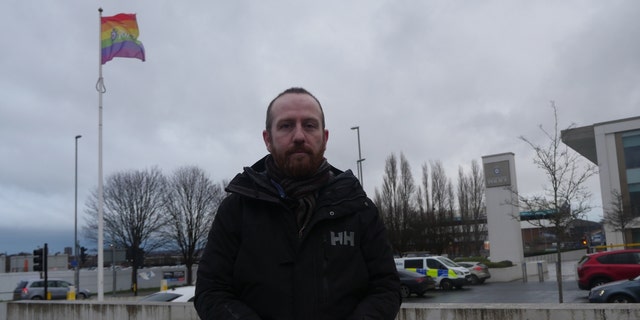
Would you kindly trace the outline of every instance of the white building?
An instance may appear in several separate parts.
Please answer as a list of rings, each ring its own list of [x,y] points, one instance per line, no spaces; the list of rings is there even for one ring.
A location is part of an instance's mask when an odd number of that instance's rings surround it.
[[[604,216],[612,210],[612,204],[615,200],[612,194],[614,190],[621,195],[624,208],[629,208],[632,215],[636,217],[627,230],[627,243],[640,243],[640,116],[619,120],[604,122],[582,127],[574,128],[562,131],[562,141],[567,145],[598,166]],[[612,226],[605,225],[607,244],[623,244],[622,232],[613,230]]]

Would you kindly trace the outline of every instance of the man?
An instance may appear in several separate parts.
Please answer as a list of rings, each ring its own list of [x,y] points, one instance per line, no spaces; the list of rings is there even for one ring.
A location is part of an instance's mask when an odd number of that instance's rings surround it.
[[[328,136],[321,104],[311,93],[301,88],[291,88],[278,95],[268,106],[263,140],[270,154],[236,176],[225,190],[231,194],[220,205],[198,268],[194,304],[201,319],[394,319],[400,307],[399,280],[385,230],[376,208],[351,172],[343,172],[329,165],[324,156]]]

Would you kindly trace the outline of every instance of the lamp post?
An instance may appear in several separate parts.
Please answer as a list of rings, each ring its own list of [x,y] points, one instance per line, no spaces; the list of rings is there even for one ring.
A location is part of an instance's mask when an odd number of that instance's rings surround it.
[[[115,298],[116,294],[116,277],[115,258],[115,252],[116,248],[115,244],[110,244],[111,250],[112,248],[111,256],[112,262],[111,266],[112,270],[112,283],[113,281],[112,288],[112,294]]]
[[[363,184],[362,164],[362,163],[365,159],[362,158],[361,154],[360,137],[359,130],[359,126],[358,126],[351,127],[351,130],[356,130],[357,132],[358,146],[358,158],[357,162],[358,178],[362,186]]]
[[[77,234],[77,212],[78,178],[77,179],[78,173],[78,140],[83,136],[79,135],[75,135],[75,185],[74,218],[74,248],[76,267],[75,265],[74,280],[74,285],[77,293],[79,286],[79,255],[78,251],[79,251],[78,245]]]

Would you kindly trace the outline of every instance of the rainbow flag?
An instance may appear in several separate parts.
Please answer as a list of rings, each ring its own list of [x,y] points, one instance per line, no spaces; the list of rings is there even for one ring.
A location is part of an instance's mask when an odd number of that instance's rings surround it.
[[[141,42],[137,40],[139,33],[135,14],[126,14],[122,13],[109,17],[101,17],[101,63],[104,64],[116,57],[137,58],[145,62],[145,57],[144,48]]]

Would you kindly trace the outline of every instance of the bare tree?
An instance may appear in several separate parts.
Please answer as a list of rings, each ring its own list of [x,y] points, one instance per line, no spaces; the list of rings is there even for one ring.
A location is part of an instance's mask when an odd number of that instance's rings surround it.
[[[549,184],[544,189],[543,193],[529,196],[518,195],[517,199],[521,208],[545,218],[528,221],[533,225],[543,228],[547,227],[544,220],[548,221],[550,231],[557,237],[557,280],[559,295],[559,303],[563,302],[562,286],[561,251],[561,246],[572,222],[582,217],[591,209],[590,199],[591,194],[586,185],[587,180],[597,172],[597,168],[592,163],[585,163],[577,153],[571,151],[567,146],[562,143],[558,126],[558,115],[555,103],[551,102],[554,118],[554,124],[553,131],[546,131],[541,124],[539,127],[547,139],[547,144],[540,145],[527,138],[520,136],[519,138],[530,146],[534,151],[533,163],[543,171]],[[571,129],[573,125],[567,128]]]
[[[455,199],[453,197],[453,188],[440,161],[435,161],[430,163],[431,169],[431,201],[434,227],[432,236],[434,239],[433,248],[437,254],[441,254],[448,249],[453,240],[453,212]]]
[[[164,233],[167,239],[172,239],[170,245],[178,248],[185,266],[187,274],[186,281],[189,286],[193,283],[192,267],[196,262],[196,253],[206,245],[207,236],[217,209],[225,194],[220,186],[213,183],[200,168],[192,166],[178,168],[169,179],[166,207],[168,221]]]
[[[471,164],[471,171],[468,177],[469,178],[470,196],[469,198],[471,214],[471,219],[477,223],[472,225],[472,241],[476,244],[476,248],[480,248],[484,244],[484,240],[486,240],[487,229],[486,218],[486,208],[484,195],[485,191],[484,174],[477,160],[473,160]]]
[[[385,173],[383,179],[382,191],[378,191],[376,187],[375,192],[374,201],[378,207],[384,223],[388,231],[389,236],[389,240],[396,251],[401,252],[403,249],[403,245],[401,239],[401,223],[400,218],[397,214],[397,210],[396,195],[398,183],[398,177],[397,160],[394,154],[392,154],[385,160]]]
[[[415,230],[416,215],[414,199],[416,189],[409,164],[405,156],[401,152],[400,157],[400,183],[398,187],[397,198],[398,196],[398,212],[401,216],[402,242],[407,250],[407,245],[411,248],[415,248],[416,228]]]
[[[461,166],[458,170],[458,186],[457,191],[458,207],[458,211],[460,215],[460,225],[459,248],[460,254],[467,256],[478,255],[480,251],[481,241],[480,229],[486,228],[486,224],[482,222],[478,212],[482,212],[483,208],[478,208],[478,206],[484,204],[482,194],[477,195],[477,191],[484,192],[484,189],[478,190],[476,183],[477,173],[474,169],[477,165],[477,161],[472,162],[472,168],[470,174],[466,174]]]
[[[629,205],[625,205],[625,203],[621,192],[615,189],[611,192],[612,196],[612,199],[608,206],[605,209],[603,220],[604,223],[612,226],[614,231],[621,231],[623,238],[623,243],[626,247],[627,242],[626,239],[626,231],[627,227],[631,224],[634,218]]]
[[[390,240],[397,252],[416,251],[427,251],[439,254],[446,252],[450,254],[458,254],[471,245],[478,253],[486,228],[484,212],[484,186],[482,174],[477,162],[473,162],[471,173],[461,179],[464,192],[457,206],[465,206],[464,211],[468,218],[463,223],[456,215],[456,195],[453,185],[447,177],[442,162],[432,161],[430,167],[426,164],[422,165],[421,186],[415,185],[410,166],[403,153],[398,159],[393,153],[387,158],[383,180],[382,192],[376,189],[374,200],[380,211],[388,231]]]
[[[399,252],[403,252],[409,250],[411,246],[415,246],[414,240],[415,228],[415,205],[413,201],[415,192],[415,187],[409,164],[403,154],[400,155],[400,164],[398,170],[398,161],[395,155],[391,154],[386,160],[385,169],[385,175],[383,179],[382,193],[376,189],[374,200],[380,211],[384,222],[388,230],[390,240],[395,250]]]
[[[475,255],[479,254],[482,244],[485,239],[486,230],[486,218],[484,200],[484,180],[482,172],[477,161],[473,160],[471,164],[471,169],[469,173],[465,173],[461,166],[459,169],[457,193],[458,207],[461,225],[459,229],[462,231],[460,237],[462,246],[461,253],[464,255]]]
[[[436,234],[436,223],[435,216],[432,209],[430,196],[429,177],[429,171],[428,166],[425,162],[422,166],[422,179],[421,184],[416,193],[416,197],[417,213],[415,227],[417,231],[416,234],[416,240],[418,243],[419,250],[424,251],[430,251],[433,243],[433,235]]]
[[[166,179],[158,168],[142,171],[129,171],[116,173],[106,178],[104,189],[104,202],[103,211],[105,239],[119,247],[126,248],[129,256],[132,261],[132,288],[137,296],[137,269],[142,265],[145,253],[160,247],[164,244],[164,240],[159,236],[160,232],[166,221],[164,214],[166,186]],[[98,192],[94,192],[87,201],[87,207],[86,211],[90,218],[87,222],[85,230],[89,237],[95,239],[98,226]]]
[[[461,167],[459,167],[458,174],[457,196],[458,210],[460,217],[460,242],[461,244],[460,253],[465,256],[470,256],[477,251],[476,247],[473,243],[473,237],[472,230],[474,222],[472,217],[471,198],[471,183],[469,177],[468,178]]]

